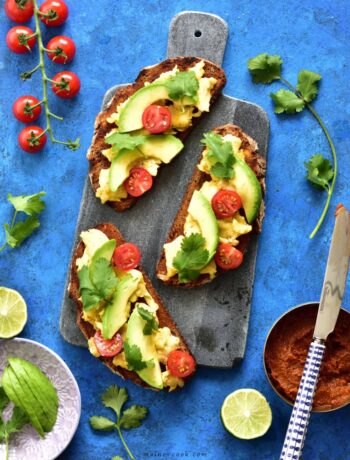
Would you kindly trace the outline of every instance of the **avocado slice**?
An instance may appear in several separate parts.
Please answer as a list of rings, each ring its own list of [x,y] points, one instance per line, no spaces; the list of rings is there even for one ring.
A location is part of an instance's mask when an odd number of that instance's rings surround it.
[[[123,183],[128,177],[133,164],[135,161],[144,157],[143,153],[139,149],[130,150],[122,149],[112,161],[110,169],[109,178],[109,186],[112,191],[116,191]]]
[[[143,128],[142,117],[144,110],[150,105],[160,100],[169,99],[167,88],[164,85],[155,83],[156,84],[151,84],[144,87],[139,90],[131,96],[126,104],[122,109],[120,113],[118,127],[118,131],[121,133],[133,131]]]
[[[184,146],[180,139],[172,135],[157,135],[150,137],[143,143],[138,147],[143,154],[147,157],[150,157],[161,160],[164,163],[168,163],[182,150]]]
[[[91,267],[98,260],[102,258],[107,259],[105,260],[110,261],[113,255],[116,245],[116,241],[113,239],[111,239],[107,241],[96,250],[93,255],[91,259]]]
[[[243,207],[248,223],[252,223],[256,218],[259,212],[262,200],[262,193],[260,184],[253,170],[243,161],[237,158],[234,167],[234,177],[230,181],[233,185],[241,198]]]
[[[210,261],[216,252],[219,240],[219,231],[217,219],[213,210],[211,204],[202,192],[196,190],[193,194],[190,204],[188,208],[188,212],[197,222],[201,230],[201,235],[205,238],[206,242],[206,248],[209,253],[209,258],[208,262]]]
[[[130,311],[130,306],[129,299],[136,290],[142,275],[140,271],[140,276],[135,276],[128,274],[121,278],[114,293],[111,301],[107,306],[103,314],[102,325],[102,336],[106,339],[111,339],[120,328],[125,324],[128,319]]]
[[[131,348],[134,344],[140,349],[143,361],[153,360],[154,366],[152,367],[148,367],[138,371],[136,371],[140,378],[152,387],[159,389],[163,389],[163,383],[160,365],[157,354],[152,335],[144,335],[143,330],[146,323],[141,317],[136,307],[129,318],[126,336],[127,343]]]

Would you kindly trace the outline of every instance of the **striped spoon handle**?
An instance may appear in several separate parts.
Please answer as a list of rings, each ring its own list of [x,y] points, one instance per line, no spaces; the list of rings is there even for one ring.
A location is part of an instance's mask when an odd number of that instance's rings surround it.
[[[314,397],[325,349],[324,343],[318,339],[314,339],[310,346],[294,406],[292,412],[282,450],[280,460],[297,460],[301,458],[302,451],[307,430]]]

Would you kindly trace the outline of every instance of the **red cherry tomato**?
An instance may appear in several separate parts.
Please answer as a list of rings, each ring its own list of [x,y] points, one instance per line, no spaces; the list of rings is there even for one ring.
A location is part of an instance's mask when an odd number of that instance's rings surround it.
[[[9,30],[6,37],[6,41],[7,45],[11,51],[18,54],[22,54],[30,52],[33,48],[36,42],[36,37],[31,35],[35,34],[31,29],[25,26],[15,26]]]
[[[182,378],[187,377],[192,374],[195,370],[196,364],[194,359],[189,353],[180,350],[170,351],[167,361],[167,366],[169,371],[173,376]]]
[[[146,192],[152,187],[153,183],[153,179],[150,173],[145,169],[141,167],[135,167],[131,169],[128,179],[124,182],[124,186],[128,194],[134,197],[138,197],[142,195]]]
[[[8,17],[13,21],[19,23],[23,23],[28,21],[32,17],[34,12],[34,8],[32,0],[6,0],[4,8],[5,8],[5,12]]]
[[[48,43],[46,47],[48,51],[47,52],[48,57],[53,61],[60,64],[64,64],[71,61],[75,57],[76,49],[74,41],[70,38],[65,36],[54,36]]]
[[[40,18],[43,23],[48,26],[58,26],[64,23],[68,16],[69,12],[68,8],[66,4],[63,0],[47,0],[42,3],[39,9]]]
[[[122,350],[123,346],[123,342],[122,338],[120,334],[116,334],[113,338],[108,340],[103,338],[100,331],[97,331],[94,336],[94,341],[97,349],[101,356],[108,358],[116,356]]]
[[[46,134],[42,134],[43,132],[42,128],[38,126],[28,126],[23,128],[18,137],[18,141],[21,148],[25,151],[29,153],[36,153],[43,149],[46,143],[47,139]]]
[[[39,103],[39,100],[33,96],[29,95],[25,95],[20,97],[16,99],[13,105],[13,113],[16,118],[20,121],[24,123],[32,122],[36,120],[40,116],[41,112],[41,106],[39,105],[33,108],[32,107]]]
[[[215,262],[221,269],[225,270],[236,269],[242,264],[243,260],[243,253],[239,250],[227,243],[219,243],[215,257]]]
[[[169,129],[171,125],[171,114],[170,110],[166,107],[158,105],[149,105],[144,111],[142,115],[142,123],[144,128],[153,134],[157,134],[162,133]]]
[[[232,190],[222,189],[217,192],[213,197],[211,203],[216,216],[219,219],[232,217],[242,206],[242,202],[240,197],[238,193]]]
[[[69,99],[75,97],[78,93],[80,89],[80,80],[78,76],[74,73],[69,71],[60,72],[53,77],[54,83],[52,83],[52,89],[55,94],[59,97],[63,99]]]
[[[139,248],[135,245],[131,243],[124,243],[116,248],[113,255],[113,260],[114,264],[117,268],[121,270],[126,271],[136,268],[139,264],[141,260],[141,254]]]

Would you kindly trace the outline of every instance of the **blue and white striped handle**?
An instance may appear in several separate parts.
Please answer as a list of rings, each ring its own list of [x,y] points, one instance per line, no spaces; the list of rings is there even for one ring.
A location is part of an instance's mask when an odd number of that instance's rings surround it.
[[[324,343],[318,339],[314,339],[310,346],[294,406],[289,423],[281,455],[279,460],[297,460],[301,458],[302,451],[307,430],[315,392],[317,384],[325,349]]]

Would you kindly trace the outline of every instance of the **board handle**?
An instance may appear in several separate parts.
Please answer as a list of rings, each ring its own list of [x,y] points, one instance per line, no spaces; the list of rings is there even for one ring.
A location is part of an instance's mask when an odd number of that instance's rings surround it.
[[[186,11],[175,15],[171,22],[169,32],[167,54],[169,58],[179,56],[193,56],[202,58],[211,61],[220,66],[222,63],[228,36],[228,26],[226,22],[218,16],[212,14],[192,11]]]

